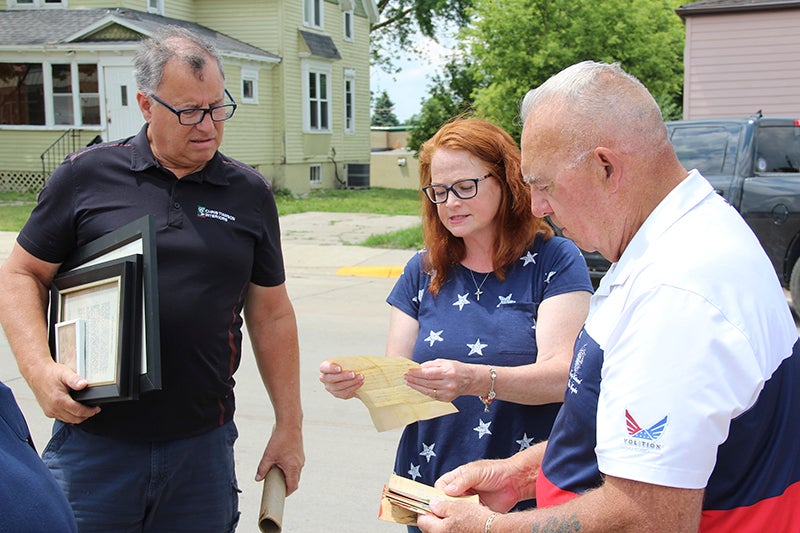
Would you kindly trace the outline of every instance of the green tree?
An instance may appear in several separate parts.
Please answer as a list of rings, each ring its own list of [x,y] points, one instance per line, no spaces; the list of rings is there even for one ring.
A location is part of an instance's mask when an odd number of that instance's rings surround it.
[[[587,59],[621,63],[624,68],[639,78],[653,94],[667,119],[680,118],[682,105],[684,26],[674,10],[686,0],[508,0],[474,0],[473,10],[469,14],[475,24],[462,28],[456,37],[462,58],[470,58],[469,62],[454,60],[442,76],[436,76],[419,113],[410,121],[414,127],[409,145],[415,149],[444,122],[468,109],[475,114],[493,120],[518,139],[521,128],[518,117],[519,103],[526,93],[566,66]]]
[[[428,139],[445,123],[457,116],[472,114],[472,94],[476,87],[476,83],[471,71],[468,61],[461,59],[453,59],[445,65],[442,73],[433,76],[429,90],[429,96],[423,102],[419,113],[413,116],[407,123],[411,127],[408,143],[408,149],[418,151],[422,143]]]
[[[394,62],[405,53],[418,54],[422,51],[416,49],[413,39],[416,34],[437,40],[444,27],[450,25],[456,27],[466,25],[469,21],[468,12],[474,0],[378,0],[377,5],[381,20],[370,27],[371,51],[373,62],[388,72],[398,72]]]
[[[494,118],[512,134],[519,136],[518,112],[519,102],[528,90],[539,85],[550,76],[573,63],[588,59],[619,63],[645,84],[670,118],[680,107],[682,98],[684,27],[675,10],[684,0],[509,0],[474,0],[474,25],[462,29],[458,37],[473,60],[472,74],[479,83],[473,95],[474,108],[481,114]]]
[[[385,90],[384,89],[374,100],[371,121],[371,126],[399,126],[399,121],[393,110],[394,104]]]

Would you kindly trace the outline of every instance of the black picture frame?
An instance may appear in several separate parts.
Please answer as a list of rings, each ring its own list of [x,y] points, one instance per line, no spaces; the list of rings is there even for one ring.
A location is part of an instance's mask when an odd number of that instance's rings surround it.
[[[136,254],[73,270],[57,275],[52,282],[50,305],[50,346],[54,359],[60,361],[58,329],[60,325],[82,324],[83,334],[75,336],[82,342],[75,350],[76,366],[89,383],[85,389],[70,392],[75,400],[90,404],[130,400],[138,398],[141,328],[142,293],[141,289],[142,255]]]
[[[86,266],[102,263],[111,259],[136,254],[142,255],[142,327],[141,356],[138,388],[139,394],[162,389],[162,371],[161,366],[158,277],[155,224],[152,215],[146,215],[100,237],[74,251],[62,265],[60,271],[64,272]]]

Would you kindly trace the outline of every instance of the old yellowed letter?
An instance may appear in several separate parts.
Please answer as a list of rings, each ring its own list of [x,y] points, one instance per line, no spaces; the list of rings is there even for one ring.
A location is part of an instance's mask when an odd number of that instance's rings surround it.
[[[364,383],[355,394],[368,409],[374,425],[379,432],[397,428],[419,420],[425,420],[457,412],[457,408],[450,402],[437,401],[409,387],[404,380],[404,375],[410,367],[419,366],[418,363],[403,357],[365,356],[345,356],[329,360],[347,371],[352,371],[364,375]]]

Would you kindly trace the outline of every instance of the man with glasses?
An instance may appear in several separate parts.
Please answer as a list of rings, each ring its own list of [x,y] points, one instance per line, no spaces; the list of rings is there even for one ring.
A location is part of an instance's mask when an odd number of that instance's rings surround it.
[[[81,531],[234,531],[239,517],[233,446],[235,441],[233,375],[241,359],[242,323],[246,321],[255,357],[275,411],[276,425],[255,474],[260,480],[273,465],[284,471],[288,494],[296,490],[304,461],[299,386],[299,353],[295,315],[287,295],[276,207],[269,183],[253,169],[219,153],[226,121],[232,117],[237,106],[224,86],[222,63],[213,45],[185,30],[172,27],[143,42],[135,60],[139,106],[147,123],[135,137],[85,148],[68,157],[48,181],[6,264],[0,270],[0,319],[23,374],[47,416],[56,418],[52,439],[42,457],[70,501]],[[50,358],[46,330],[47,290],[61,263],[78,247],[145,215],[153,217],[156,233],[163,389],[142,394],[138,400],[90,406],[74,401],[69,392],[87,387],[87,380]]]

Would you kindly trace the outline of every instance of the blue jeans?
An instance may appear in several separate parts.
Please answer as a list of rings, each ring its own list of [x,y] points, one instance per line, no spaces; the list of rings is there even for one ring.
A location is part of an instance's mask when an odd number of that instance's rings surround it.
[[[239,519],[238,502],[238,488],[235,473],[233,446],[238,434],[233,421],[207,433],[191,438],[161,442],[128,442],[90,434],[72,425],[56,421],[51,439],[41,456],[70,502],[81,532],[167,532],[171,533],[190,532],[226,533],[235,531]]]

